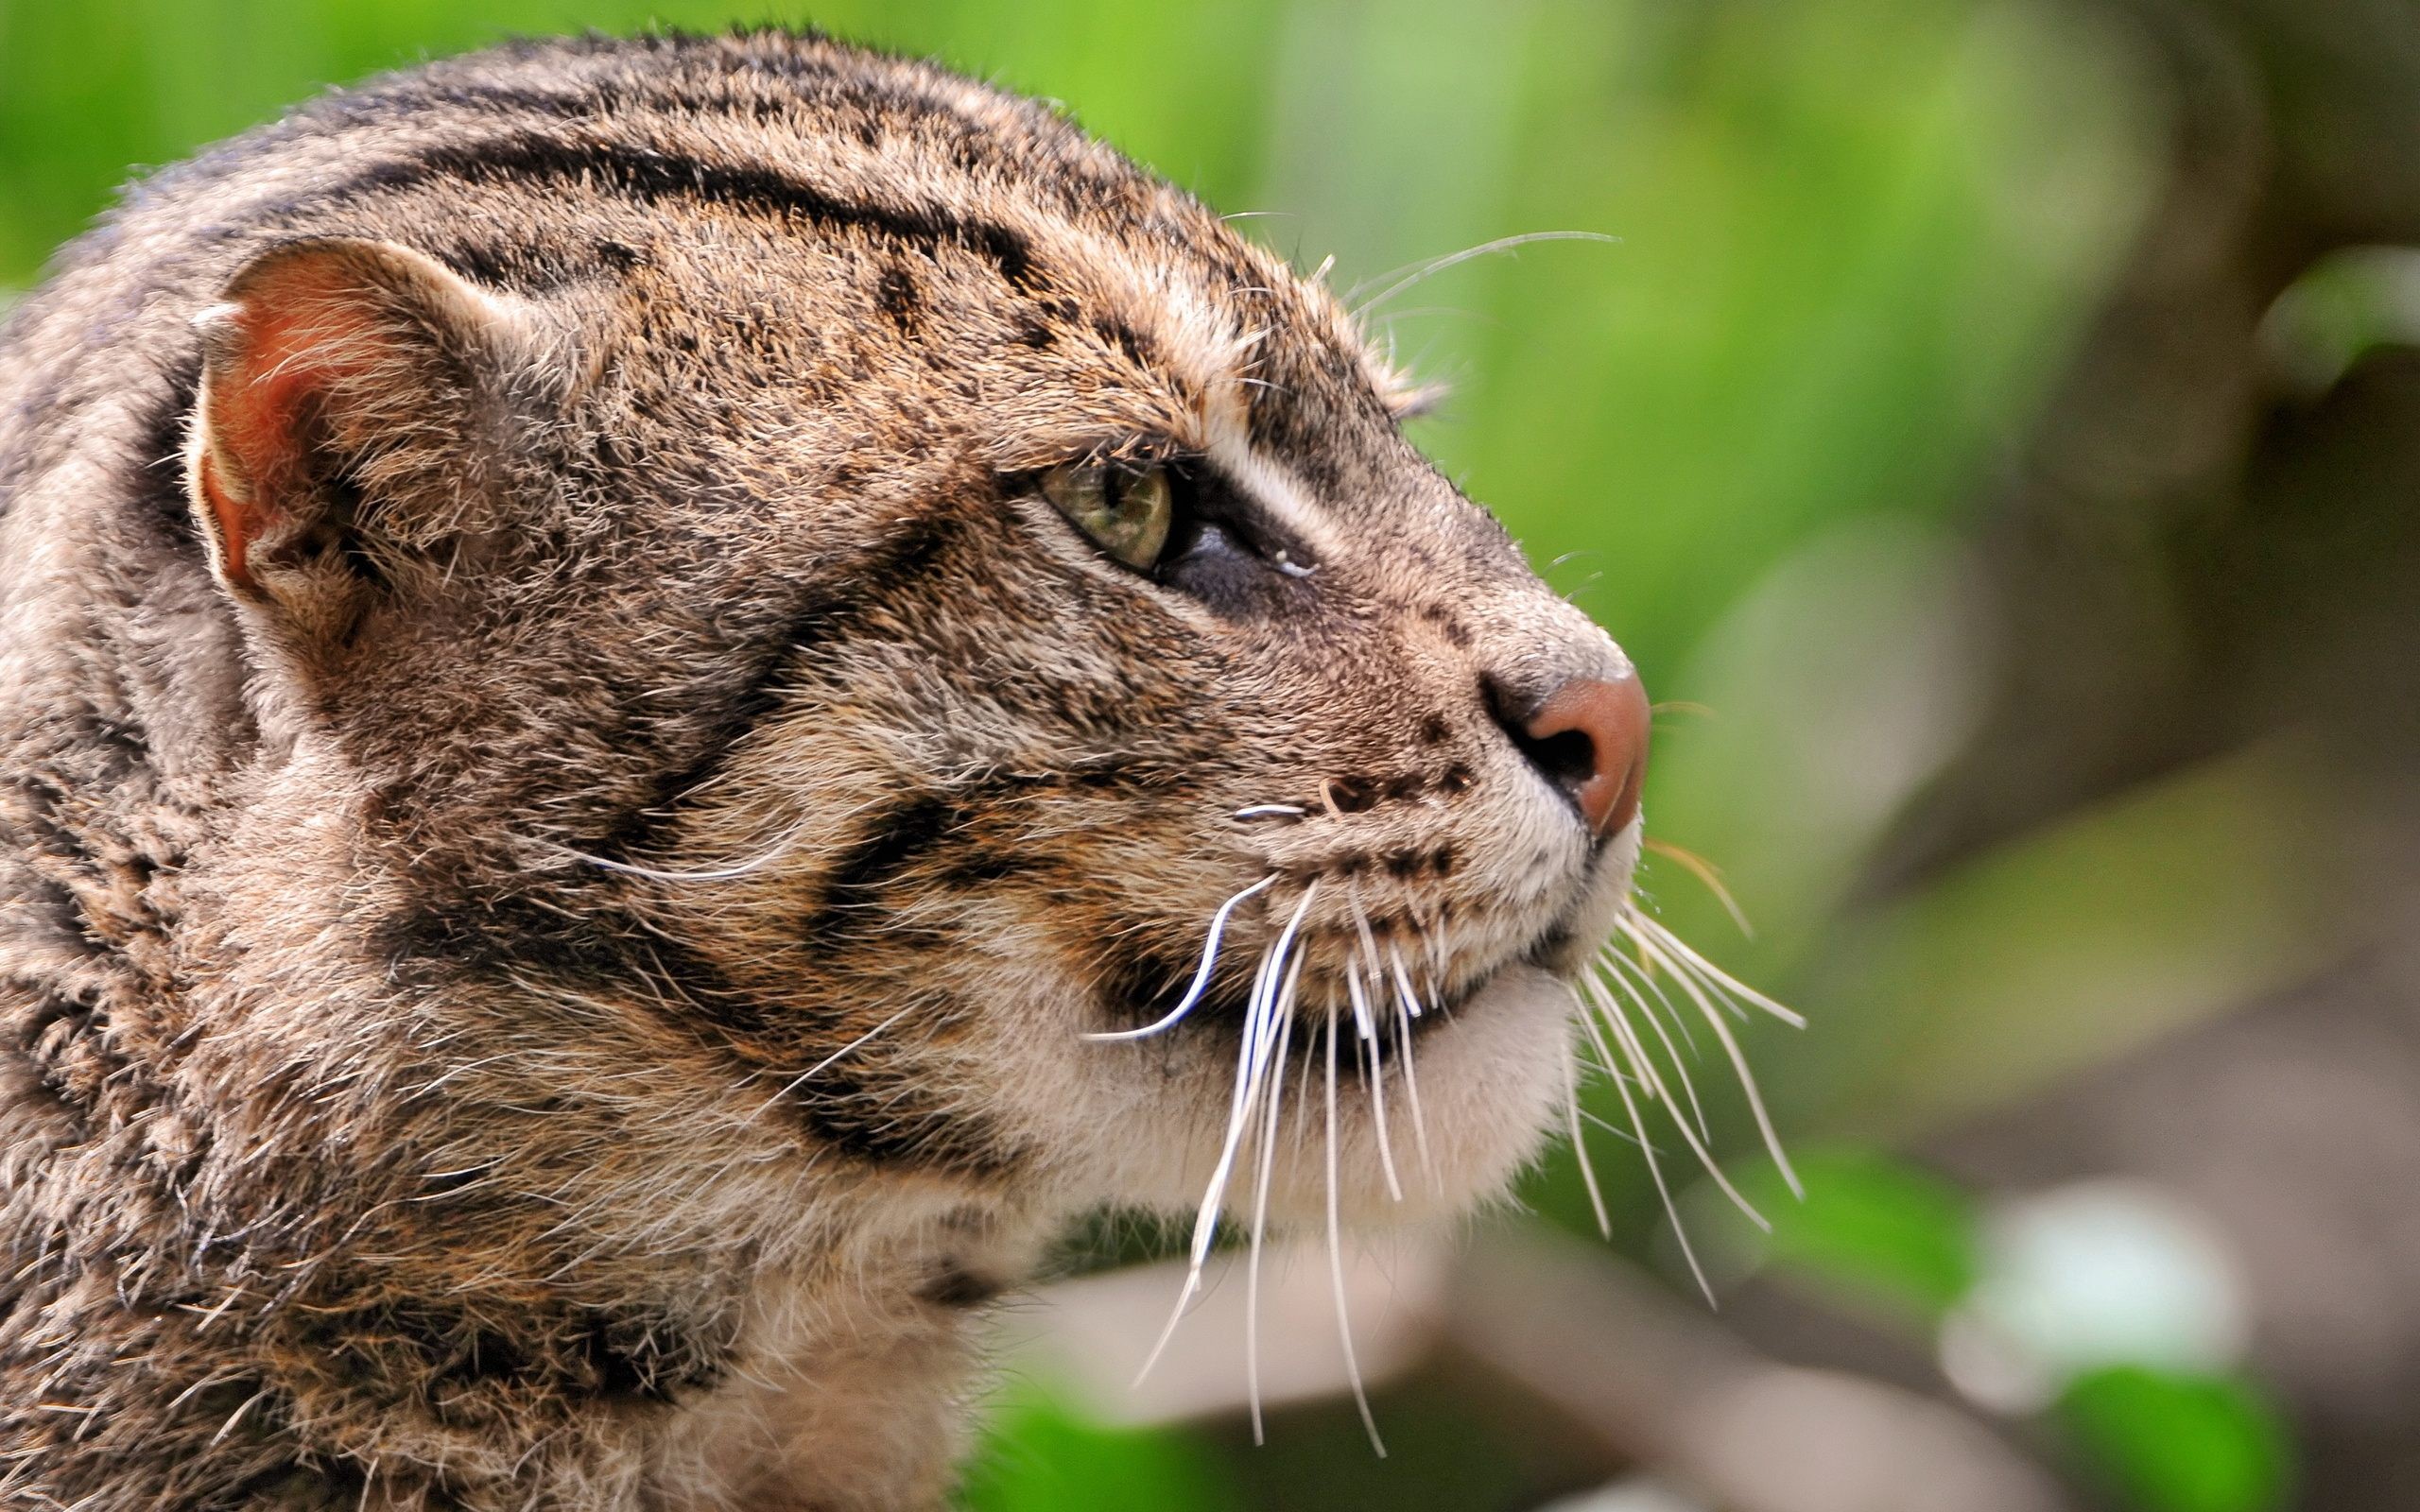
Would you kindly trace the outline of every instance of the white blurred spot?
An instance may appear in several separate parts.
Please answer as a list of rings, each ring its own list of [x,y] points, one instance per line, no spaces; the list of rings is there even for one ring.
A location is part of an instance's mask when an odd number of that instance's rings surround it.
[[[2420,251],[2402,247],[2368,246],[2340,249],[2325,257],[2286,289],[2264,316],[2258,334],[2272,364],[2294,386],[2309,396],[2325,392],[2368,352],[2381,347],[2420,345]]]
[[[2170,1190],[2137,1181],[2110,1179],[2077,1183],[1996,1206],[1986,1221],[1983,1279],[1945,1324],[1939,1351],[1944,1373],[1971,1400],[2003,1412],[2033,1411],[2050,1401],[2068,1380],[2088,1369],[2123,1364],[2197,1370],[2221,1369],[2239,1361],[2249,1337],[2247,1283],[2217,1227]]]

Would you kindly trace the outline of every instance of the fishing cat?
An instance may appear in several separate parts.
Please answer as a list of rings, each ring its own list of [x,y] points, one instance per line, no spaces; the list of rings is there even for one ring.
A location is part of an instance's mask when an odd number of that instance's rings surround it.
[[[911,1508],[945,1498],[969,1396],[977,1320],[1072,1214],[1115,1203],[1293,1226],[1461,1208],[1501,1188],[1563,1112],[1578,1022],[1571,984],[1627,913],[1648,712],[1631,665],[1398,431],[1409,394],[1334,297],[1046,109],[915,62],[771,31],[510,45],[341,91],[138,185],[11,317],[0,352],[0,1502],[49,1508]],[[1431,1177],[1395,1181],[1395,1146],[1418,1139]]]

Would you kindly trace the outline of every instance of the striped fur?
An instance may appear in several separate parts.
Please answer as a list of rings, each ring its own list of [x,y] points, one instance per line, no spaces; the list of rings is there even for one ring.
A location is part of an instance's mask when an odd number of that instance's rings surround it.
[[[1554,982],[1600,939],[1627,888],[1635,832],[1598,844],[1498,729],[1489,702],[1621,665],[1611,642],[1536,581],[1501,528],[1429,470],[1394,427],[1388,377],[1334,299],[1046,110],[916,63],[772,33],[517,45],[340,92],[135,187],[0,334],[0,1504],[50,1508],[908,1508],[938,1503],[960,1437],[973,1306],[1021,1279],[1058,1225],[1098,1204],[1190,1205],[1218,1149],[1249,958],[1315,881],[1327,887],[1305,924],[1313,978],[1352,947],[1356,899],[1382,938],[1419,942],[1444,1007],[1418,1048],[1441,1179],[1409,1206],[1448,1211],[1495,1190],[1531,1152],[1563,1071],[1568,1004]],[[243,591],[191,501],[211,315],[264,256],[329,237],[394,245],[434,261],[496,325],[367,377],[345,552],[311,614]],[[1238,559],[1161,585],[1109,562],[1032,494],[1033,473],[1074,457],[1190,455],[1314,569],[1295,576]],[[1205,1007],[1179,1033],[1132,1046],[1080,1039],[1147,1021],[1181,988],[1220,902],[1267,874]],[[1342,1127],[1347,1209],[1384,1212],[1366,1098]],[[1315,1173],[1280,1172],[1280,1221],[1318,1211]]]

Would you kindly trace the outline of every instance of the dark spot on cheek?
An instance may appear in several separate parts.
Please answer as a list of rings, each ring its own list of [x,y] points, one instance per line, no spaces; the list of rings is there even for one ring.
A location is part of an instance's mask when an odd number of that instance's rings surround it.
[[[1330,780],[1325,788],[1327,799],[1340,812],[1348,814],[1364,812],[1374,806],[1379,797],[1379,784],[1367,778],[1350,777],[1340,780]]]
[[[982,1306],[997,1298],[1005,1289],[1004,1283],[980,1275],[954,1262],[945,1262],[917,1291],[918,1299],[939,1306],[956,1309],[965,1309]]]
[[[1450,876],[1458,861],[1457,853],[1452,846],[1445,846],[1438,849],[1431,857],[1431,868],[1437,877],[1443,878]]]
[[[1417,875],[1423,865],[1423,858],[1418,852],[1410,850],[1398,850],[1390,854],[1386,861],[1386,868],[1391,875],[1399,879],[1408,879]]]
[[[1458,648],[1468,648],[1472,643],[1473,638],[1468,628],[1458,617],[1442,605],[1430,604],[1423,607],[1420,612],[1422,618],[1438,627],[1448,642]]]
[[[1424,745],[1433,746],[1442,744],[1449,737],[1450,728],[1446,720],[1441,715],[1432,713],[1422,722],[1419,731],[1419,738]]]
[[[1569,948],[1573,938],[1573,932],[1569,923],[1558,921],[1529,950],[1528,958],[1533,962],[1542,962],[1560,955]]]
[[[1139,942],[1144,930],[1139,923],[1104,920],[1091,937],[1113,942],[1100,952],[1093,971],[1095,997],[1105,1016],[1114,1022],[1134,1024],[1149,1022],[1178,1002],[1198,966],[1198,941],[1171,942],[1159,946]],[[1201,1022],[1242,1021],[1253,983],[1248,952],[1225,952],[1195,1014]],[[1305,884],[1319,872],[1313,868],[1287,873],[1298,885]],[[1084,948],[1068,941],[1071,955]]]
[[[1448,766],[1438,779],[1438,789],[1445,794],[1458,796],[1468,791],[1474,784],[1475,777],[1467,766],[1458,763]]]
[[[924,304],[923,296],[913,273],[903,264],[893,263],[884,268],[877,281],[875,299],[878,309],[903,332],[912,334],[918,326]]]
[[[947,844],[963,817],[946,799],[919,794],[877,814],[865,825],[856,843],[832,868],[824,882],[820,905],[807,917],[799,934],[828,954],[882,923],[887,887],[904,872]]]

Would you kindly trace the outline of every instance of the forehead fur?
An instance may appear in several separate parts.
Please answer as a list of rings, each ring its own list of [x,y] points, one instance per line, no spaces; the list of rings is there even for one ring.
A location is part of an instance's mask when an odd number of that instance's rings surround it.
[[[533,291],[629,278],[649,265],[704,306],[753,299],[743,319],[827,318],[829,284],[852,282],[891,326],[952,354],[927,364],[929,385],[975,385],[996,410],[1000,467],[1038,466],[1071,426],[1159,434],[1192,450],[1253,427],[1256,401],[1272,395],[1315,425],[1387,420],[1391,377],[1331,293],[1241,237],[1216,215],[1041,106],[930,68],[809,38],[757,34],[594,49],[563,44],[464,60],[398,80],[346,112],[424,118],[478,97],[482,108],[439,148],[357,169],[292,201],[296,215],[411,197],[428,201],[427,222],[464,228],[438,253],[468,273]],[[1093,374],[1072,404],[1063,387],[1023,411],[1020,379],[1077,369]],[[534,57],[547,63],[547,89],[532,92],[526,77]],[[784,308],[781,283],[813,293]],[[1265,440],[1287,428],[1272,417],[1259,425]]]

